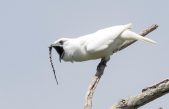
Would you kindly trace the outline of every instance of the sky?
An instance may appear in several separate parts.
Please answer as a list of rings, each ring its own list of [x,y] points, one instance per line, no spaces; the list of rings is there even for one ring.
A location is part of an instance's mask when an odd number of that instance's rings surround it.
[[[96,60],[83,62],[73,63],[65,62],[59,63],[59,58],[56,52],[53,50],[53,59],[59,83],[57,86],[49,60],[48,46],[57,39],[63,37],[69,37],[67,38],[77,37],[94,32],[100,29],[116,25],[126,24],[130,22],[133,23],[132,31],[139,32],[154,24],[158,24],[159,28],[147,36],[159,43],[155,45],[146,43],[139,41],[125,49],[111,56],[111,59],[107,65],[105,72],[95,92],[93,100],[93,109],[107,109],[111,107],[111,105],[124,98],[136,95],[144,88],[159,82],[169,77],[169,50],[168,52],[169,40],[168,22],[169,16],[169,0],[164,0],[162,1],[156,0],[88,0],[20,0],[0,0],[0,47],[1,51],[0,60],[0,109],[64,109],[68,108],[75,109],[82,109],[84,104],[84,97],[90,81],[94,75],[96,70],[96,67],[100,60]],[[169,108],[168,102],[169,98],[169,94],[168,94],[140,108],[143,109],[155,109],[162,107],[165,109]]]

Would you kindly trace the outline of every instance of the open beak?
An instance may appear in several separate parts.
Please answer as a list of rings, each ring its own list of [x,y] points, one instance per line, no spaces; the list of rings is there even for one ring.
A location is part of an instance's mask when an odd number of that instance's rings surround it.
[[[49,48],[53,48],[52,47],[56,50],[59,55],[59,62],[60,60],[60,63],[63,58],[64,54],[64,50],[62,46],[56,45],[51,44],[49,47]]]

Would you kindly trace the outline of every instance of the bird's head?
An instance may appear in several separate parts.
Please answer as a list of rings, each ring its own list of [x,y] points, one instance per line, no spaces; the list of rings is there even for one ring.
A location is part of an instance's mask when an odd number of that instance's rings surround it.
[[[63,58],[65,53],[64,48],[64,46],[66,46],[67,41],[71,39],[67,38],[62,38],[57,40],[48,47],[51,48],[53,47],[57,52],[59,56],[59,62],[60,60],[60,63]]]

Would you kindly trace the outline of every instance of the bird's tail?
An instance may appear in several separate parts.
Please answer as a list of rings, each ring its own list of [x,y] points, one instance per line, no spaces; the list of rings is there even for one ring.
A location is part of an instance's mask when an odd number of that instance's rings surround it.
[[[142,41],[151,43],[156,44],[156,41],[153,40],[142,36],[129,30],[125,30],[127,31],[124,31],[121,35],[122,38],[126,40],[141,40]]]
[[[127,29],[131,29],[132,27],[132,23],[127,23],[129,24],[124,25]]]

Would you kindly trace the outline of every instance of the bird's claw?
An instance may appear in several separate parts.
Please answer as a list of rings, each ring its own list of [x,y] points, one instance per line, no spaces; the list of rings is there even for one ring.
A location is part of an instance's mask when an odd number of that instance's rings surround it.
[[[97,71],[100,71],[102,66],[106,66],[107,61],[103,59],[100,60],[102,61],[98,64],[97,69]]]

